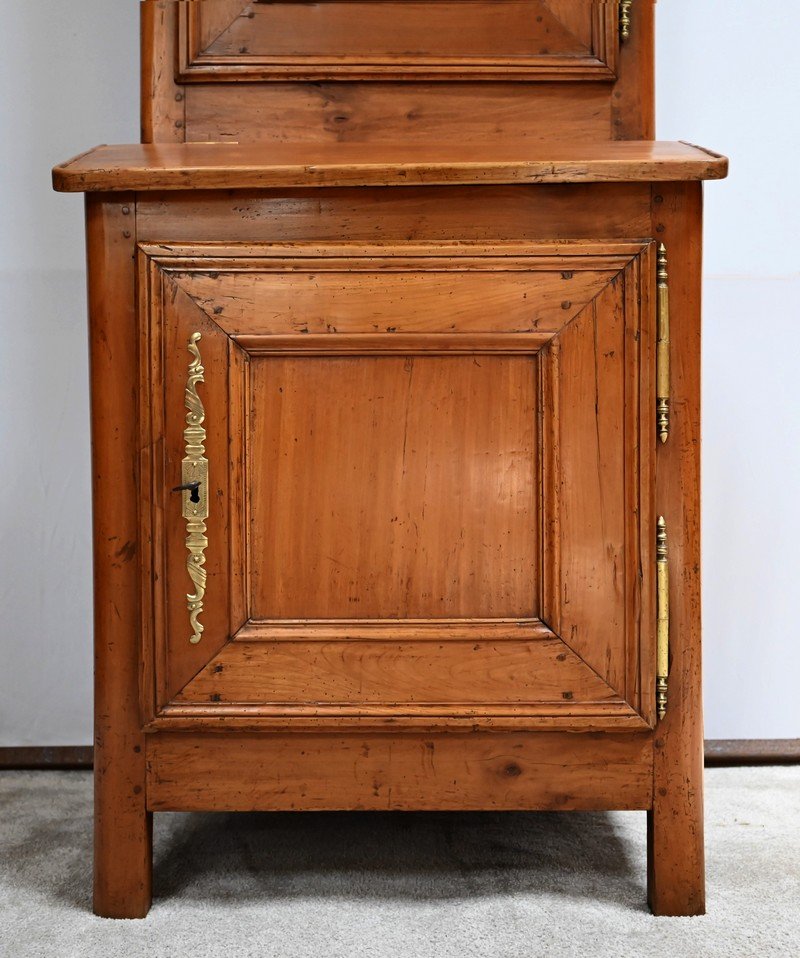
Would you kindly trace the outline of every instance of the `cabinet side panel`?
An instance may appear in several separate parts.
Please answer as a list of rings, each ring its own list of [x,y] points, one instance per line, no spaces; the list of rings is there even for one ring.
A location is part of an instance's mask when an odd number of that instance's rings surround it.
[[[109,917],[143,917],[148,911],[151,895],[151,819],[145,808],[144,743],[140,705],[140,670],[141,664],[139,591],[137,394],[138,378],[134,259],[134,196],[123,194],[107,197],[100,194],[88,197],[87,211],[90,335],[95,621],[95,765],[94,907],[97,914]]]
[[[700,505],[700,334],[702,211],[702,187],[698,184],[654,185],[654,233],[666,244],[669,260],[671,357],[671,427],[668,441],[659,450],[657,461],[656,512],[664,515],[668,534],[670,609],[670,664],[668,709],[655,731],[654,808],[649,819],[649,900],[656,915],[697,915],[705,911],[705,878],[703,820],[703,726],[701,672]]]

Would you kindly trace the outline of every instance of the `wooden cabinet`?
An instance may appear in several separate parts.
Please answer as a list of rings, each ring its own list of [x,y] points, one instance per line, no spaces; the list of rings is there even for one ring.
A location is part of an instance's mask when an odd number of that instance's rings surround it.
[[[451,79],[457,62],[487,98],[557,100],[561,116],[584,94],[608,98],[635,81],[617,74],[626,56],[647,60],[647,4],[630,50],[620,48],[618,5],[559,2],[497,4],[498,29],[487,28],[487,3],[144,4],[145,62],[177,48],[168,76],[146,87],[145,113],[160,129],[178,102],[184,131],[207,122],[213,97],[247,91],[228,118],[233,126],[280,104],[304,129],[293,143],[264,143],[262,119],[247,144],[168,143],[96,149],[55,169],[57,189],[87,192],[95,496],[97,702],[96,910],[104,915],[142,916],[150,902],[150,818],[152,811],[287,809],[641,809],[650,812],[650,902],[658,914],[697,914],[703,907],[698,536],[700,181],[725,175],[724,158],[683,144],[541,139],[535,134],[447,144],[433,138],[436,124],[391,113],[385,126],[413,124],[411,142],[327,134],[310,102],[296,114],[288,101],[316,96],[322,80],[362,113],[409,96],[458,120],[464,94]],[[431,30],[465,7],[461,31]],[[387,7],[393,7],[398,30],[385,33]],[[522,16],[529,30],[500,30]]]

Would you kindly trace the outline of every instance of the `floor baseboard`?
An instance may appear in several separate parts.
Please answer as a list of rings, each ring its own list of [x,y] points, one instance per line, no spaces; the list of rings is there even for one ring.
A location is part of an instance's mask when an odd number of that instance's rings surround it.
[[[783,765],[800,763],[800,738],[793,739],[753,739],[705,740],[705,767],[756,765]]]
[[[800,739],[755,739],[705,740],[705,766],[709,767],[755,765],[773,765],[800,764]],[[83,770],[92,768],[92,746],[21,746],[17,747],[0,747],[0,769],[36,769]]]
[[[93,764],[93,746],[20,746],[18,747],[0,747],[0,770],[17,769],[91,769]]]

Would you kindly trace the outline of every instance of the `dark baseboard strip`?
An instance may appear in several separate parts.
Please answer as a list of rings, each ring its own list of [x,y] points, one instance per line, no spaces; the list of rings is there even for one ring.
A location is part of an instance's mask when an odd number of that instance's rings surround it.
[[[793,739],[772,739],[768,740],[756,739],[714,740],[705,740],[705,767],[757,765],[787,765],[800,763],[800,738]]]
[[[783,765],[800,763],[800,739],[775,739],[771,740],[738,739],[734,740],[705,740],[705,767],[756,765]],[[29,746],[25,747],[0,747],[0,769],[42,769],[79,770],[92,768],[92,746]]]
[[[93,764],[93,746],[27,746],[25,747],[0,747],[0,769],[91,769]]]

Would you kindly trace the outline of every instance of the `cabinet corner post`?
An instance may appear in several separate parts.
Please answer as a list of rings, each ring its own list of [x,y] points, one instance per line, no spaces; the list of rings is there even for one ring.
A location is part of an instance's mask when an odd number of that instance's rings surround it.
[[[658,185],[659,202],[653,206],[653,234],[670,252],[671,340],[681,359],[673,365],[670,383],[673,408],[681,410],[671,423],[669,442],[659,448],[656,467],[656,504],[669,535],[669,661],[660,663],[669,668],[669,704],[653,731],[654,759],[653,804],[648,814],[648,900],[655,915],[685,916],[705,913],[705,875],[703,809],[703,727],[701,678],[700,505],[700,339],[702,196],[700,184],[690,182]]]
[[[99,916],[137,918],[146,915],[151,903],[151,816],[146,809],[145,750],[140,698],[140,638],[137,459],[137,417],[131,401],[138,389],[138,354],[135,303],[135,198],[133,194],[96,195],[87,196],[87,244],[89,256],[89,340],[90,344],[95,616],[94,883],[94,910]]]

